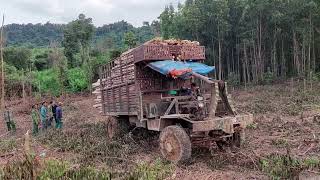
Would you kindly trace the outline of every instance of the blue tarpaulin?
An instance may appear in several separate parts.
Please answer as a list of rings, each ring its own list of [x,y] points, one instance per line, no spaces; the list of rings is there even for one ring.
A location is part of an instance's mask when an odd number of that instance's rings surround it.
[[[209,66],[201,63],[189,61],[185,62],[169,60],[164,60],[166,61],[159,61],[153,62],[148,64],[148,66],[154,70],[159,72],[162,74],[167,75],[171,72],[176,70],[181,71],[186,70],[190,70],[193,72],[203,75],[209,74],[211,72],[215,70],[215,67],[213,66]]]

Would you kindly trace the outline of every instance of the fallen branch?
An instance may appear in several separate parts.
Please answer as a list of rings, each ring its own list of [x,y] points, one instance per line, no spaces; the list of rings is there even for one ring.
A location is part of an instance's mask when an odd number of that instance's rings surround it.
[[[320,174],[320,172],[317,171],[307,170],[308,172],[316,174]]]
[[[312,144],[305,152],[300,155],[304,155],[314,147],[314,144]]]
[[[13,152],[9,153],[1,155],[0,154],[0,158],[5,158],[9,156],[11,157],[14,156],[15,153]]]
[[[254,164],[257,169],[258,171],[259,169],[259,167],[258,166],[252,157],[247,155],[240,151],[239,152],[239,153],[248,158],[251,159],[252,163]]]

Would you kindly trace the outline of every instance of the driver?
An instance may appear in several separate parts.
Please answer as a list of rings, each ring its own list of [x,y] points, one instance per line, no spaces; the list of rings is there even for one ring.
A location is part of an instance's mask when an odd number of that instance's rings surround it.
[[[195,84],[197,83],[191,83],[191,87],[192,95],[197,96],[195,97],[200,96],[200,88]]]

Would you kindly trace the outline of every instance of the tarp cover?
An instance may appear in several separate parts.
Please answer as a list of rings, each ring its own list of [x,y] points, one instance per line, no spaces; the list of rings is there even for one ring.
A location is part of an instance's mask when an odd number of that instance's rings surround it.
[[[161,74],[168,75],[172,75],[173,77],[182,76],[188,73],[193,72],[203,75],[205,75],[215,70],[215,67],[213,66],[209,66],[201,63],[189,61],[185,62],[169,60],[164,60],[166,61],[159,61],[153,62],[148,64],[149,67],[156,71],[160,72]]]

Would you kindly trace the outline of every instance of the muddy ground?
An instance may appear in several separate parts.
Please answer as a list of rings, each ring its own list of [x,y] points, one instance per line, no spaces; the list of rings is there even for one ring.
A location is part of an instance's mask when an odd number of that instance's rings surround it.
[[[147,132],[141,129],[135,129],[131,132],[113,141],[108,140],[105,135],[105,125],[107,118],[100,115],[97,110],[92,107],[94,98],[89,96],[74,96],[61,99],[64,103],[64,127],[62,132],[53,129],[32,138],[32,149],[36,155],[49,159],[56,159],[69,162],[74,167],[85,165],[92,166],[98,169],[107,169],[111,172],[123,173],[136,168],[136,164],[151,166],[161,162],[154,172],[159,173],[154,176],[155,179],[260,179],[282,178],[286,179],[316,177],[320,170],[320,147],[319,143],[320,137],[320,120],[317,116],[320,112],[320,85],[312,84],[312,90],[310,83],[305,87],[301,86],[299,82],[295,82],[295,84],[287,83],[282,84],[251,87],[231,91],[239,113],[246,112],[254,113],[254,124],[248,126],[244,143],[240,151],[235,153],[219,151],[215,146],[210,149],[200,148],[194,148],[192,158],[188,163],[174,165],[162,160],[158,147],[158,133]],[[7,103],[14,104],[13,110],[18,129],[16,133],[7,133],[3,122],[0,125],[0,166],[4,166],[19,157],[23,151],[24,134],[31,129],[31,121],[27,105],[18,100]]]

